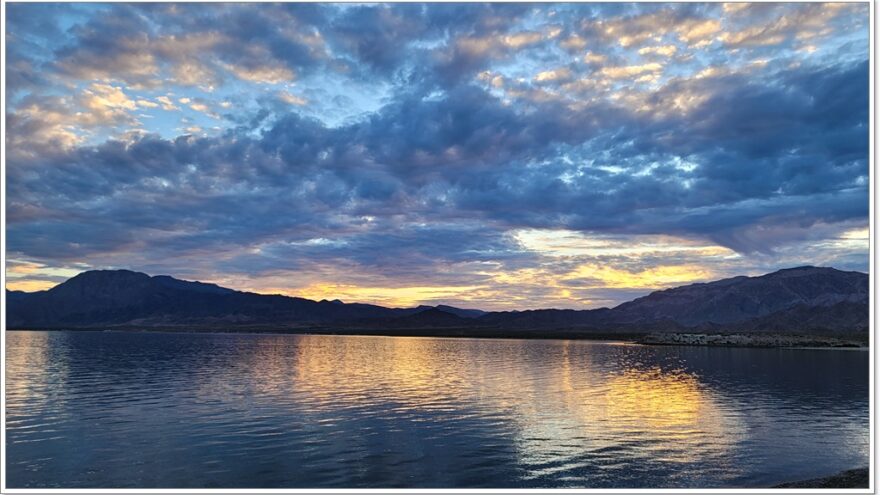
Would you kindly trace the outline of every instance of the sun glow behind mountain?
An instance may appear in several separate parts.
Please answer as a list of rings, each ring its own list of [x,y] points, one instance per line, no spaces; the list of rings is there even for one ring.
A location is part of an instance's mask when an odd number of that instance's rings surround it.
[[[868,5],[855,3],[803,4],[168,4],[10,4],[7,8],[7,289],[45,290],[84,269],[124,268],[212,282],[235,289],[396,306],[441,304],[488,309],[607,307],[660,288],[809,264],[868,271]]]

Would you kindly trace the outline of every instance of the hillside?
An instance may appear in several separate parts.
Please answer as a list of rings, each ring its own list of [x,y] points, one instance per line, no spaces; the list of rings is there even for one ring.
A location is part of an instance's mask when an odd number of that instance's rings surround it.
[[[457,328],[457,334],[481,334],[540,335],[541,330],[571,336],[593,333],[710,331],[723,332],[812,333],[862,333],[868,329],[868,274],[826,268],[798,267],[755,277],[739,277],[657,291],[611,309],[581,310],[543,310],[491,312],[440,305],[401,309],[371,305],[242,292],[206,283],[185,281],[166,276],[153,276],[126,270],[84,272],[51,289],[33,293],[7,291],[7,328],[203,327],[230,330],[247,327],[320,330],[332,328],[335,333],[347,329],[397,330],[418,329],[420,334],[442,333],[443,329]]]
[[[686,326],[697,325],[702,323],[731,324],[743,322],[793,308],[827,308],[842,303],[857,305],[868,304],[868,275],[857,272],[845,272],[830,268],[800,267],[779,271],[759,277],[737,277],[709,283],[695,284],[656,292],[613,308],[619,322],[642,322],[669,319]]]

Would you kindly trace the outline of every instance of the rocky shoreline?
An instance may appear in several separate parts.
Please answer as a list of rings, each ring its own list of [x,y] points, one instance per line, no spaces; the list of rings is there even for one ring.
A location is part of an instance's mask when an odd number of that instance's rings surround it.
[[[869,488],[869,468],[860,468],[845,471],[828,477],[785,483],[774,486],[773,488],[825,488],[829,489],[844,488]]]
[[[869,343],[854,339],[828,336],[814,335],[751,334],[721,334],[699,333],[652,333],[636,340],[637,343],[652,345],[681,345],[704,346],[741,347],[796,347],[800,348],[809,347],[836,348],[866,348]]]

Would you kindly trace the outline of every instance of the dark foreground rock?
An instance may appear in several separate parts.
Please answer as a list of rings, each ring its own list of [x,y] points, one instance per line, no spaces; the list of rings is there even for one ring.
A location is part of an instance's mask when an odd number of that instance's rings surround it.
[[[845,471],[832,476],[808,480],[778,484],[772,488],[869,488],[869,468],[859,468]]]
[[[868,343],[865,339],[836,337],[836,336],[764,334],[717,334],[695,333],[651,333],[637,340],[638,343],[656,345],[688,345],[738,347],[825,347],[852,348],[867,347]]]

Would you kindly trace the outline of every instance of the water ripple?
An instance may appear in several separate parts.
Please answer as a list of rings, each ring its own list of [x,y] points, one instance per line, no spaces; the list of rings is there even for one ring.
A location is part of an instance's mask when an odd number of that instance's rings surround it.
[[[768,486],[779,482],[818,476],[868,463],[868,353],[767,349],[721,349],[639,346],[584,342],[320,336],[90,332],[7,332],[7,481],[11,487],[121,488],[130,487],[263,487],[721,487]]]

